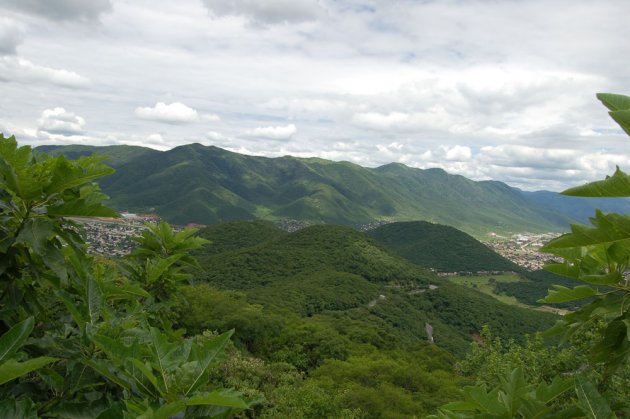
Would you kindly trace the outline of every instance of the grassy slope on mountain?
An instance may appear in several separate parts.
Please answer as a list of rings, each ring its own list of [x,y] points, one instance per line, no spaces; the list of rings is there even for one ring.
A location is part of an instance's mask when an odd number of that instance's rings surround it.
[[[413,222],[398,222],[385,225],[369,232],[372,237],[395,254],[409,261],[418,265],[444,272],[469,271],[475,272],[482,271],[520,271],[521,269],[515,264],[499,255],[469,235],[452,227],[421,221]]]
[[[450,175],[439,169],[419,170],[395,163],[373,169],[346,162],[335,162],[314,158],[307,159],[290,157],[268,158],[242,155],[217,148],[191,144],[163,152],[138,150],[136,159],[121,152],[121,148],[112,148],[112,162],[118,172],[101,180],[102,189],[112,197],[111,204],[118,208],[141,212],[154,211],[173,222],[215,223],[220,220],[265,218],[269,219],[290,218],[316,222],[350,225],[384,219],[401,221],[422,219],[454,226],[475,234],[491,231],[546,231],[563,229],[569,219],[528,202],[520,192],[499,182],[474,182],[461,176]],[[95,151],[107,155],[108,148],[97,147]],[[54,152],[64,152],[63,146]]]

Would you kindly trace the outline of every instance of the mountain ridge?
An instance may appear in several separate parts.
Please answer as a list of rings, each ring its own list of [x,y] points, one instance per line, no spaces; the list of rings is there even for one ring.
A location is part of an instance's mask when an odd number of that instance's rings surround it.
[[[579,214],[569,211],[563,197],[556,194],[551,198],[524,192],[498,181],[474,181],[459,175],[452,175],[440,168],[426,169],[411,168],[400,163],[390,163],[374,168],[366,168],[350,162],[338,162],[317,158],[303,158],[288,156],[274,158],[244,155],[219,148],[194,143],[163,151],[127,146],[90,147],[86,146],[50,146],[40,149],[53,154],[66,154],[71,157],[95,153],[109,155],[109,162],[118,172],[101,180],[102,190],[111,197],[110,204],[118,209],[140,212],[155,212],[173,223],[185,224],[191,222],[207,224],[232,220],[264,219],[271,220],[293,219],[313,223],[328,223],[346,225],[364,224],[376,221],[411,221],[420,220],[449,225],[477,236],[491,232],[552,231],[566,231],[570,223],[586,221],[580,218],[591,204],[584,204]],[[621,204],[630,210],[630,203]]]

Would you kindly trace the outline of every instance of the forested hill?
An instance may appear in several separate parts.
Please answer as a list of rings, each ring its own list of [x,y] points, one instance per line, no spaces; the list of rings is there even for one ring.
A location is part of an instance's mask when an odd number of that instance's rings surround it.
[[[227,223],[202,229],[199,234],[215,243],[221,244],[218,250],[211,245],[195,253],[206,273],[197,275],[197,281],[225,291],[236,290],[245,294],[248,303],[264,306],[263,317],[284,313],[316,319],[347,339],[382,346],[403,347],[405,343],[426,339],[425,322],[433,325],[437,345],[459,355],[469,347],[470,333],[479,332],[484,324],[488,324],[501,335],[519,340],[544,324],[551,325],[555,317],[549,314],[506,305],[477,291],[458,286],[437,277],[427,270],[394,255],[368,235],[346,227],[325,225],[313,226],[291,233],[281,232],[268,223],[257,221]],[[236,328],[237,337],[254,349],[263,344],[250,339],[264,339],[241,325]],[[260,318],[261,328],[267,320]]]
[[[469,271],[473,272],[486,271],[511,271],[518,272],[522,269],[517,265],[501,256],[469,235],[452,227],[420,221],[414,222],[398,222],[385,225],[369,232],[371,236],[394,253],[418,265],[444,272]]]
[[[380,220],[397,221],[424,220],[453,226],[475,235],[493,231],[550,231],[567,230],[569,222],[576,220],[561,211],[561,206],[548,206],[501,182],[489,181],[476,182],[461,176],[449,174],[440,169],[421,170],[394,163],[376,168],[367,168],[346,162],[334,162],[322,159],[289,157],[271,158],[242,155],[211,146],[190,144],[162,152],[140,147],[121,146],[99,147],[77,146],[47,147],[38,149],[53,154],[65,153],[72,157],[94,153],[110,156],[108,163],[117,169],[116,173],[101,180],[102,189],[112,198],[110,204],[118,209],[139,212],[155,212],[172,222],[181,224],[192,222],[206,224],[235,219],[291,219],[320,223],[354,225]]]

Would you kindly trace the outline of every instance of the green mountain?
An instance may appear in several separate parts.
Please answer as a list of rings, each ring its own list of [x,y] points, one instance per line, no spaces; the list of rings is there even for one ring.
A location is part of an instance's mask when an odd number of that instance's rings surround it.
[[[553,323],[555,316],[503,304],[491,297],[451,283],[391,253],[368,235],[347,227],[324,225],[313,226],[291,233],[276,231],[261,222],[233,222],[220,227],[214,226],[201,230],[201,235],[216,243],[222,243],[223,251],[216,251],[210,246],[196,255],[206,272],[198,275],[198,281],[224,291],[238,291],[245,294],[248,303],[264,307],[267,313],[285,312],[307,318],[316,317],[346,338],[357,343],[367,340],[375,344],[398,349],[408,343],[426,340],[425,323],[433,325],[435,342],[440,346],[459,355],[468,348],[471,334],[479,331],[486,323],[499,335],[520,340],[527,334]],[[233,235],[233,228],[241,233]]]
[[[519,266],[498,254],[471,236],[452,227],[418,221],[416,222],[401,222],[386,224],[367,233],[393,253],[412,263],[441,272],[467,272],[478,273],[484,271],[494,271],[515,272],[519,277],[518,281],[497,282],[493,285],[496,293],[515,297],[519,302],[535,307],[540,305],[537,301],[545,297],[554,284],[570,287],[575,287],[575,280],[543,270],[529,271]],[[572,309],[576,307],[576,303],[564,303],[556,307]]]
[[[415,264],[443,272],[449,272],[468,271],[472,272],[487,271],[511,271],[518,272],[522,269],[469,235],[452,227],[420,221],[400,222],[388,224],[377,228],[368,233],[372,237],[395,254]]]
[[[101,180],[102,189],[112,198],[110,204],[118,209],[139,212],[155,212],[173,223],[184,224],[190,222],[207,224],[230,220],[265,219],[269,220],[292,219],[311,222],[350,225],[369,223],[377,220],[394,221],[424,220],[453,226],[475,235],[495,231],[563,231],[574,218],[559,211],[560,206],[550,207],[530,199],[520,191],[500,182],[488,181],[475,182],[461,176],[448,174],[440,169],[421,170],[394,163],[376,168],[366,168],[347,162],[334,162],[321,159],[292,157],[270,158],[242,155],[211,146],[190,144],[162,152],[136,147],[122,146],[100,147],[74,146],[37,148],[52,153],[63,153],[73,157],[93,152],[110,156],[109,163],[118,170],[115,174]]]

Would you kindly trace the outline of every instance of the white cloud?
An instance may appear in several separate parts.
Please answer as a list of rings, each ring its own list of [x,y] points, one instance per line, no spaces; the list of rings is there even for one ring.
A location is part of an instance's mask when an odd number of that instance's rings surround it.
[[[617,161],[627,171],[628,142],[593,96],[598,90],[629,94],[630,78],[627,68],[630,45],[625,40],[630,3],[620,0],[526,1],[397,1],[321,0],[302,1],[136,0],[132,1],[26,0],[0,0],[0,28],[5,21],[19,29],[0,32],[0,87],[5,105],[0,116],[5,127],[17,126],[36,131],[35,121],[42,111],[62,104],[90,121],[84,140],[107,141],[106,136],[114,132],[116,143],[153,144],[162,149],[188,142],[211,143],[237,151],[273,156],[287,154],[347,160],[372,167],[396,161],[421,168],[438,167],[478,179],[497,179],[532,189],[553,185],[560,187],[609,175],[610,161]],[[176,124],[158,137],[147,138],[158,129],[154,120]],[[29,136],[25,130],[16,132],[31,141],[52,141],[45,137]]]
[[[60,107],[57,107],[53,109],[47,109],[42,112],[41,116],[38,120],[38,130],[43,132],[65,136],[79,135],[84,133],[85,120],[81,117]]]
[[[82,88],[86,87],[91,83],[88,79],[74,72],[63,69],[56,69],[37,65],[28,60],[20,58],[16,56],[5,56],[0,58],[0,81],[13,81],[23,83],[46,83],[69,88]]]
[[[167,105],[165,102],[159,102],[153,107],[138,107],[135,111],[135,115],[140,118],[144,119],[170,123],[189,123],[199,121],[199,116],[197,111],[179,102],[175,102]]]
[[[461,162],[470,160],[472,156],[471,148],[464,146],[456,145],[451,147],[445,146],[441,146],[439,149],[444,159],[448,161],[457,161]]]
[[[255,0],[233,0],[229,1],[221,0],[203,0],[203,3],[211,13],[219,17],[233,15],[238,15],[243,16],[255,23],[266,24],[273,24],[285,22],[291,23],[315,20],[322,14],[323,10],[320,4],[317,0],[267,0],[263,1]]]
[[[214,114],[203,114],[200,118],[206,121],[215,122],[220,121],[221,118],[218,115]]]
[[[290,124],[285,126],[276,126],[258,127],[252,130],[247,131],[247,134],[251,136],[274,140],[288,140],[297,132],[297,128],[294,124]]]

